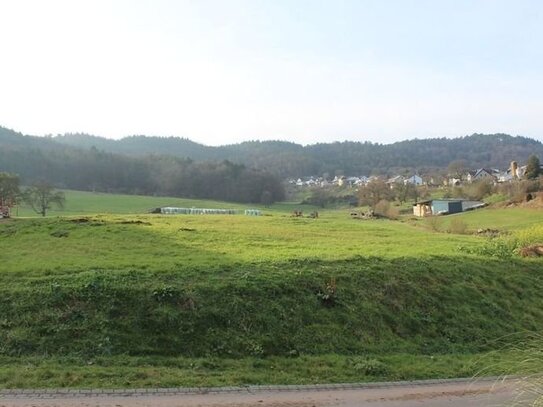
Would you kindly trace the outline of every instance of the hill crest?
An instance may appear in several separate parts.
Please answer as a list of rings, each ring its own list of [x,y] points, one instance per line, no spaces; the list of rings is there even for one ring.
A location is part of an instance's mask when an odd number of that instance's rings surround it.
[[[10,147],[48,149],[61,149],[72,148],[85,150],[93,148],[109,153],[132,156],[165,155],[200,161],[228,161],[271,172],[281,177],[293,177],[328,174],[353,174],[364,175],[408,171],[422,172],[446,168],[451,161],[463,159],[472,168],[487,167],[506,168],[512,160],[524,162],[531,153],[543,158],[543,145],[540,141],[526,137],[503,134],[476,134],[455,138],[410,139],[388,144],[373,143],[366,141],[348,141],[302,145],[286,141],[246,141],[241,143],[218,146],[207,146],[185,138],[136,135],[114,140],[82,133],[75,133],[47,137],[25,136],[12,130],[0,127],[0,148]]]

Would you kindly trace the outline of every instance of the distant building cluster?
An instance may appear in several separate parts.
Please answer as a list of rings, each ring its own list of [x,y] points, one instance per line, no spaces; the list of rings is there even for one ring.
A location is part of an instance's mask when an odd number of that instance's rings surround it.
[[[468,171],[460,177],[449,177],[445,182],[446,185],[453,186],[457,186],[463,183],[471,183],[483,180],[487,180],[496,183],[504,183],[524,178],[527,170],[527,165],[519,166],[516,161],[512,161],[508,169],[504,170],[493,168],[481,168]],[[541,171],[543,171],[543,164],[541,167]]]
[[[314,187],[343,186],[354,187],[363,186],[374,180],[383,178],[376,176],[336,176],[331,180],[325,179],[327,178],[310,176],[296,179],[287,179],[288,184],[300,187]],[[400,175],[390,178],[386,181],[392,189],[396,183],[401,183],[406,184],[421,185],[425,184],[421,176],[416,174],[408,177],[405,177]]]
[[[336,176],[331,180],[323,177],[311,176],[294,179],[294,178],[287,179],[287,184],[298,187],[321,187],[338,186],[357,187],[366,185],[373,180],[380,179],[384,181],[393,189],[399,184],[420,186],[424,185],[437,186],[457,186],[467,183],[471,183],[483,180],[487,180],[496,183],[502,183],[524,178],[527,170],[527,165],[519,166],[514,160],[507,169],[503,170],[492,168],[480,168],[473,170],[466,170],[465,172],[445,177],[428,177],[424,178],[418,174],[414,174],[406,176],[402,175],[395,175],[389,178],[384,178],[380,176]],[[543,165],[541,165],[541,171],[543,174]]]

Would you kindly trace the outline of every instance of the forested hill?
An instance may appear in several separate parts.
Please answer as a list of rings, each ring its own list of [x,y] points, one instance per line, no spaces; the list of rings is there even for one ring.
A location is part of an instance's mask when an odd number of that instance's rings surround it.
[[[85,149],[94,148],[100,151],[133,156],[144,156],[150,154],[167,155],[199,161],[208,160],[220,161],[225,160],[270,172],[282,178],[310,175],[334,174],[338,172],[355,175],[367,175],[375,173],[388,174],[404,170],[415,171],[423,173],[431,169],[445,169],[451,161],[463,159],[468,167],[474,168],[485,167],[506,168],[512,160],[524,163],[532,152],[543,158],[543,143],[529,138],[499,134],[488,135],[480,134],[451,139],[443,138],[409,140],[390,144],[381,144],[366,142],[347,142],[323,143],[305,146],[283,141],[253,141],[217,147],[206,146],[183,138],[135,136],[114,140],[83,134],[70,134],[48,138],[22,137],[13,132],[0,128],[0,144],[7,138],[34,148],[61,148],[61,146]]]
[[[152,153],[173,155],[198,160],[210,159],[215,160],[225,159],[252,167],[264,169],[282,177],[310,175],[334,174],[337,170],[349,174],[367,175],[373,173],[388,173],[403,169],[416,170],[424,172],[425,169],[446,168],[451,161],[461,159],[466,160],[469,167],[507,167],[512,160],[524,162],[532,152],[543,158],[543,146],[541,142],[524,137],[501,134],[486,135],[478,134],[454,139],[442,138],[409,140],[390,144],[380,144],[365,142],[341,142],[303,146],[289,142],[273,141],[253,141],[217,147],[205,146],[183,138],[134,136],[116,140],[107,139],[81,134],[70,134],[52,138],[60,143],[81,147],[92,147],[122,154],[139,155]]]
[[[13,131],[0,127],[0,172],[4,171],[18,174],[25,185],[44,180],[57,186],[71,189],[129,193],[135,194],[176,196],[253,203],[269,203],[284,199],[284,190],[280,179],[270,173],[227,161],[196,161],[165,155],[149,155],[133,156],[108,152],[94,147],[80,148],[60,143],[56,138],[24,136]]]

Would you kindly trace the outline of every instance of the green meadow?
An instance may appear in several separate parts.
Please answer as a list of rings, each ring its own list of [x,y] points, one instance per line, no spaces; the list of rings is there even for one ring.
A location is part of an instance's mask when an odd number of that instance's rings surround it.
[[[296,207],[308,213],[316,208],[286,203],[261,208],[264,216],[226,215],[148,215],[148,209],[165,205],[191,207],[246,209],[245,205],[171,198],[113,195],[66,191],[66,207],[45,218],[32,217],[28,208],[19,208],[19,217],[0,223],[0,387],[157,387],[398,380],[503,373],[502,362],[508,362],[508,371],[523,371],[518,344],[533,333],[543,331],[543,261],[529,258],[494,256],[492,252],[474,249],[487,247],[490,239],[469,233],[459,234],[444,232],[452,218],[463,219],[469,231],[488,227],[506,232],[498,239],[540,238],[543,211],[514,208],[484,209],[440,219],[442,226],[437,232],[426,219],[351,220],[348,209],[322,210],[318,219],[290,217]]]
[[[91,214],[141,214],[146,213],[155,208],[165,206],[194,208],[225,209],[237,209],[241,210],[250,208],[263,209],[272,212],[290,212],[297,208],[310,211],[315,210],[312,206],[286,202],[277,203],[267,207],[260,205],[241,204],[208,200],[190,199],[133,195],[111,194],[95,192],[64,190],[66,201],[65,207],[61,209],[54,207],[48,212],[48,216],[67,216]],[[13,210],[18,217],[36,217],[36,213],[29,206],[23,205]]]
[[[453,219],[461,219],[467,226],[469,230],[474,231],[478,229],[496,229],[502,231],[507,231],[511,232],[528,228],[534,225],[538,225],[543,224],[543,209],[518,207],[506,208],[494,208],[490,207],[483,210],[477,210],[443,217],[439,218],[440,223],[445,231]],[[428,218],[423,221],[428,223]]]

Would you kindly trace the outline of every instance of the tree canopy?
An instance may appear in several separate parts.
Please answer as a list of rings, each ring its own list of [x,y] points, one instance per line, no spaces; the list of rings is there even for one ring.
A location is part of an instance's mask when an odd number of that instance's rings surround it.
[[[393,198],[394,194],[393,190],[381,179],[374,179],[369,182],[365,185],[359,188],[359,205],[363,206],[368,205],[374,209],[378,202],[382,200],[389,200]]]
[[[389,144],[350,141],[330,143],[320,143],[304,146],[286,141],[251,141],[225,146],[206,146],[183,138],[135,136],[114,140],[83,134],[69,134],[47,138],[26,136],[0,127],[0,151],[3,145],[10,149],[28,147],[44,151],[59,150],[66,152],[74,149],[87,151],[95,147],[96,152],[142,158],[149,156],[169,156],[201,162],[207,161],[220,162],[225,160],[270,173],[281,178],[327,174],[364,175],[388,174],[409,172],[428,173],[437,169],[446,169],[450,162],[465,160],[465,166],[472,169],[486,167],[507,168],[511,161],[525,162],[531,153],[543,157],[543,143],[525,137],[502,134],[477,134],[456,138],[413,139]]]
[[[19,177],[15,174],[4,172],[0,172],[0,205],[7,205],[11,206],[15,203],[20,193],[19,186]]]
[[[251,168],[228,160],[201,161],[164,155],[130,156],[106,152],[93,147],[86,149],[70,147],[53,141],[49,138],[29,137],[11,133],[3,133],[0,127],[0,169],[20,174],[22,183],[29,185],[44,179],[59,188],[150,195],[163,195],[253,203],[260,203],[264,192],[267,191],[267,203],[284,199],[284,188],[279,178],[263,170]]]
[[[535,155],[532,154],[528,159],[527,164],[525,175],[526,179],[534,179],[538,177],[540,175],[541,171],[541,167],[539,158]]]

